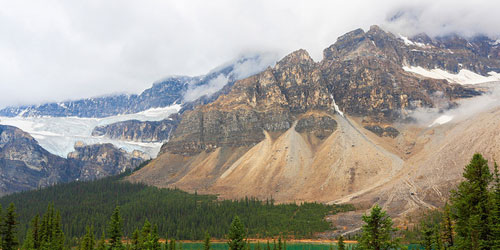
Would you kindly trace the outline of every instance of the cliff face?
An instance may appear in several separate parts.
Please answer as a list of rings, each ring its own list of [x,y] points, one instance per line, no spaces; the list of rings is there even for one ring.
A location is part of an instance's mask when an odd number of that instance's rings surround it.
[[[410,123],[411,113],[420,108],[448,109],[457,105],[458,100],[482,95],[481,89],[444,80],[428,78],[405,70],[402,66],[419,66],[430,70],[437,67],[453,74],[465,69],[484,75],[490,71],[500,71],[499,47],[483,39],[464,42],[460,37],[448,37],[433,39],[420,35],[411,40],[388,33],[375,26],[367,32],[356,30],[340,37],[336,43],[324,50],[324,59],[315,63],[304,50],[295,51],[261,73],[236,82],[230,91],[213,102],[185,112],[170,141],[164,144],[158,157],[128,179],[163,187],[177,187],[190,191],[220,194],[223,198],[238,198],[243,196],[270,197],[282,202],[294,201],[357,202],[363,205],[383,200],[389,206],[398,207],[390,211],[402,214],[421,205],[431,207],[443,200],[415,195],[417,186],[430,192],[415,175],[410,178],[406,174],[416,164],[412,159],[420,155],[429,146],[437,150],[449,142],[442,141],[442,134],[433,135],[433,129]],[[380,186],[390,190],[393,183],[407,183],[390,197],[380,192]],[[450,187],[441,186],[437,178],[430,184],[445,194]],[[463,169],[462,162],[450,166],[455,169]],[[466,138],[472,131],[462,131]],[[453,175],[452,179],[458,180],[461,175]]]
[[[77,166],[68,162],[63,158],[51,154],[41,147],[38,144],[30,135],[15,127],[0,125],[0,195],[8,194],[15,191],[19,191],[51,185],[60,182],[66,182],[74,179],[78,177],[79,171]]]
[[[95,127],[92,132],[92,136],[102,136],[113,139],[142,142],[164,142],[168,140],[170,134],[178,123],[175,120],[147,121],[129,120],[127,121],[113,123],[108,125]]]
[[[115,147],[110,144],[94,145],[85,146],[80,144],[75,146],[76,151],[69,154],[68,159],[63,158],[52,154],[41,147],[36,140],[27,133],[15,127],[10,126],[0,125],[0,196],[11,193],[48,186],[56,183],[92,179],[118,174],[128,169],[134,168],[149,157],[138,152],[128,153]]]
[[[119,174],[129,169],[133,169],[139,166],[141,163],[149,158],[148,156],[138,151],[134,151],[130,154],[123,150],[117,148],[111,144],[103,144],[85,145],[78,142],[75,146],[75,151],[68,154],[68,160],[79,168],[80,171],[79,180],[90,180]]]

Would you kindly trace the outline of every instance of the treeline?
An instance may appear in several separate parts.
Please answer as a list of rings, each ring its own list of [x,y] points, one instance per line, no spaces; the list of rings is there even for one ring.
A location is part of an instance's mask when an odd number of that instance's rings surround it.
[[[451,192],[450,200],[442,209],[431,211],[421,221],[419,226],[412,230],[403,231],[408,240],[419,243],[424,246],[426,250],[461,249],[474,250],[478,249],[485,250],[493,250],[500,249],[500,176],[498,166],[494,162],[494,170],[491,174],[487,161],[479,154],[475,154],[464,170],[463,176],[465,180],[459,184],[457,188]]]
[[[58,210],[62,219],[61,224],[67,239],[76,239],[86,233],[86,225],[93,227],[96,232],[105,232],[108,217],[116,206],[120,206],[123,218],[123,231],[125,236],[131,237],[136,228],[142,226],[147,219],[158,226],[158,232],[162,238],[174,238],[184,240],[202,240],[206,232],[216,238],[224,238],[233,217],[238,214],[248,228],[248,236],[253,237],[270,237],[282,234],[290,235],[297,238],[305,238],[312,237],[315,232],[320,232],[330,229],[332,225],[324,219],[326,215],[354,209],[349,205],[328,205],[316,203],[292,204],[274,204],[273,200],[262,201],[251,198],[234,201],[229,200],[219,201],[216,196],[191,194],[175,189],[161,189],[140,184],[135,184],[123,181],[118,177],[112,177],[89,182],[76,182],[58,185],[38,190],[19,193],[0,198],[0,203],[4,206],[13,203],[17,208],[19,227],[18,238],[24,238],[31,219],[44,213],[50,203]]]

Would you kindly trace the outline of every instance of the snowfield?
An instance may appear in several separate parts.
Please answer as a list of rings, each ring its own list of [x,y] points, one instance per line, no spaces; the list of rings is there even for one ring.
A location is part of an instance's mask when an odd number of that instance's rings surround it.
[[[483,76],[468,70],[464,69],[460,70],[459,74],[453,74],[444,70],[436,68],[431,70],[423,68],[419,66],[403,66],[403,69],[408,72],[410,72],[430,78],[437,79],[444,79],[450,82],[464,85],[471,84],[476,84],[496,81],[500,81],[500,74],[496,72],[488,72],[489,76]]]
[[[179,104],[175,104],[168,107],[160,108],[155,108],[134,114],[119,115],[103,118],[58,117],[0,117],[0,124],[14,126],[28,133],[36,139],[42,147],[53,154],[66,158],[68,153],[74,151],[74,143],[81,141],[86,144],[110,143],[129,152],[136,150],[142,151],[155,158],[163,143],[148,143],[118,140],[94,136],[91,135],[93,129],[97,126],[102,126],[117,122],[129,120],[152,121],[158,121],[168,119],[168,116],[179,111],[182,106]]]

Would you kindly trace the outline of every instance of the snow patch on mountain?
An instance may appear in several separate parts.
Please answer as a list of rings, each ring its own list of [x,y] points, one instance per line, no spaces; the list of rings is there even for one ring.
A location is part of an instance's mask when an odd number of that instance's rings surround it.
[[[170,106],[162,108],[153,108],[134,114],[119,115],[103,118],[58,117],[24,117],[20,116],[14,117],[0,117],[0,124],[15,126],[28,133],[36,139],[42,147],[51,153],[63,157],[67,157],[67,154],[74,151],[74,144],[80,141],[86,144],[110,143],[129,152],[136,150],[143,151],[152,157],[156,157],[163,143],[148,143],[128,141],[124,141],[91,135],[93,129],[97,126],[102,126],[117,122],[129,120],[152,121],[158,121],[166,119],[172,114],[177,112],[181,109],[181,104],[175,104]]]
[[[404,36],[400,34],[399,35],[399,36],[403,41],[406,45],[411,46],[416,46],[424,48],[428,46],[427,45],[423,43],[418,42],[414,42],[409,39],[409,38]]]
[[[476,84],[489,82],[500,81],[500,74],[496,72],[489,72],[487,76],[483,76],[469,70],[465,69],[461,69],[458,74],[454,74],[441,69],[436,68],[431,70],[418,66],[403,66],[403,69],[408,72],[410,72],[430,78],[437,79],[444,79],[450,82],[464,85],[471,84]]]

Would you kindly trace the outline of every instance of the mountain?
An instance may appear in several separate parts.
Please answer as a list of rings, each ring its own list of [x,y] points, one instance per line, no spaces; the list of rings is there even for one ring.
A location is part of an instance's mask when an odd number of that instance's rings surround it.
[[[128,169],[133,169],[149,157],[137,152],[130,154],[109,144],[83,145],[76,145],[76,151],[69,154],[67,159],[52,154],[40,146],[36,140],[27,133],[15,127],[11,126],[0,125],[0,196],[14,192],[39,188],[53,185],[57,183],[74,181],[75,180],[85,180],[94,179],[121,173]]]
[[[127,179],[133,182],[141,182],[160,187],[177,187],[191,192],[220,194],[222,198],[237,198],[249,196],[265,199],[271,197],[279,202],[316,201],[334,203],[351,202],[362,208],[379,202],[397,217],[410,214],[421,207],[431,208],[443,203],[449,190],[461,177],[461,171],[476,149],[482,149],[490,160],[498,156],[493,149],[500,145],[490,128],[481,128],[476,118],[467,118],[467,123],[458,118],[444,119],[439,115],[465,107],[464,101],[472,106],[484,97],[490,98],[495,88],[485,82],[500,81],[500,46],[485,37],[468,39],[457,36],[431,38],[423,34],[410,38],[386,32],[377,26],[373,26],[366,32],[360,29],[345,34],[323,52],[323,59],[315,63],[304,49],[295,51],[264,71],[236,82],[229,93],[219,96],[214,102],[196,107],[184,113],[169,141],[163,145],[158,157]],[[478,130],[488,134],[482,141],[474,139]],[[482,117],[493,105],[470,115]],[[424,123],[421,116],[437,118],[435,122]],[[452,136],[446,131],[460,126]],[[461,138],[462,145],[453,143],[454,138]],[[487,115],[483,123],[490,119],[493,125],[496,120]],[[477,127],[477,131],[468,129],[462,124]],[[453,159],[453,153],[461,156]]]
[[[185,103],[187,108],[197,103],[206,103],[210,101],[211,95],[215,93],[226,85],[230,86],[237,80],[260,71],[272,63],[274,56],[270,55],[256,55],[244,56],[234,61],[221,66],[202,76],[193,77],[189,76],[172,76],[164,79],[153,84],[151,88],[145,90],[140,94],[123,94],[54,103],[47,103],[39,105],[32,105],[16,107],[6,107],[0,111],[0,116],[11,117],[17,116],[30,117],[46,116],[55,117],[68,117],[70,116],[92,118],[99,118],[119,115],[122,114],[132,114],[155,108],[167,107],[177,103]]]

